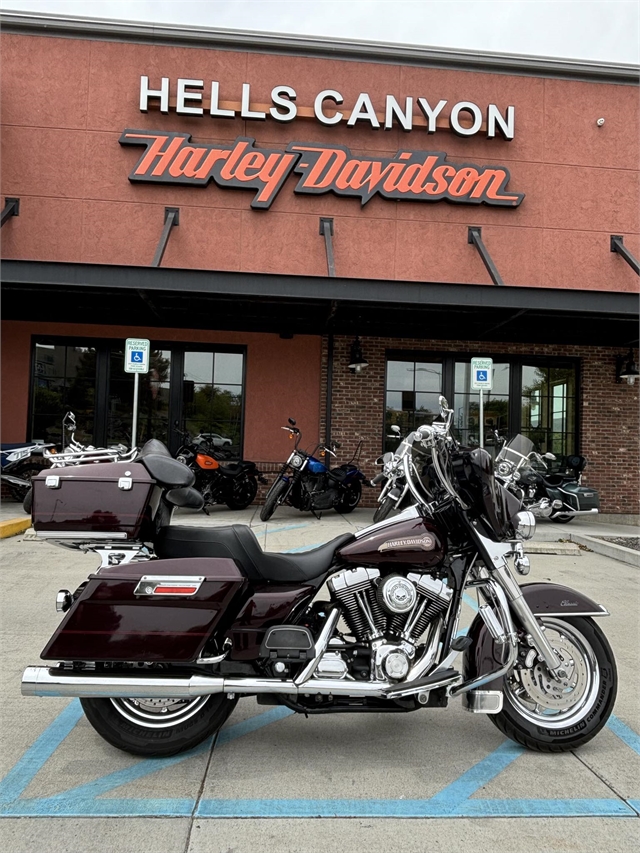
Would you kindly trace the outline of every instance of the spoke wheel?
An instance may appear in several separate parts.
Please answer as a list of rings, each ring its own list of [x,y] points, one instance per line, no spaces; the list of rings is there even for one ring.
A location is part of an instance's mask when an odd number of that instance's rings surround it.
[[[610,646],[598,625],[588,618],[578,617],[568,619],[548,617],[540,620],[545,628],[545,636],[560,659],[565,675],[560,679],[553,678],[543,661],[536,660],[531,667],[513,670],[503,681],[504,701],[503,710],[491,718],[498,728],[514,740],[530,748],[545,751],[563,751],[576,748],[591,739],[605,724],[613,708],[617,689],[617,676],[615,662]]]
[[[244,509],[252,503],[256,496],[258,487],[256,478],[248,475],[236,478],[233,482],[231,496],[226,502],[227,506],[233,510],[239,510]]]
[[[96,731],[110,744],[129,753],[149,757],[164,757],[188,750],[219,730],[237,703],[237,699],[229,699],[224,693],[187,699],[169,698],[121,698],[81,699],[81,703],[87,719]]]

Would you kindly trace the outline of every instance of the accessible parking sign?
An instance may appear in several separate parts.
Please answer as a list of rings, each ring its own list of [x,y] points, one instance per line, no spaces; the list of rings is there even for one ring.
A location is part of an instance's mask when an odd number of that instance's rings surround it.
[[[146,374],[149,370],[149,363],[150,341],[146,339],[126,339],[125,346],[125,358],[124,371],[130,373],[139,373]]]
[[[492,358],[471,358],[471,378],[473,390],[492,390],[493,361]]]

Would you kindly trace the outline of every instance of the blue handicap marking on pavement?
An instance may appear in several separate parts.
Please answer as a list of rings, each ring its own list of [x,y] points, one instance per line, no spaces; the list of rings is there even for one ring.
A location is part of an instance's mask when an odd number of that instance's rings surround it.
[[[132,363],[143,363],[144,360],[142,351],[131,351],[130,356],[131,354],[131,359],[130,359]]]
[[[213,737],[188,753],[165,759],[141,759],[135,764],[48,797],[25,797],[24,792],[83,716],[79,700],[73,700],[38,738],[0,783],[0,816],[11,817],[82,817],[187,816],[229,818],[268,817],[378,817],[382,818],[475,817],[588,816],[639,817],[640,800],[615,798],[591,799],[472,799],[475,794],[527,751],[511,741],[506,741],[433,796],[426,799],[252,799],[136,798],[99,798],[120,787],[215,749],[226,748],[235,740],[289,717],[293,712],[281,705],[241,722],[224,726],[214,743]],[[640,755],[640,736],[613,715],[607,726],[631,749]]]

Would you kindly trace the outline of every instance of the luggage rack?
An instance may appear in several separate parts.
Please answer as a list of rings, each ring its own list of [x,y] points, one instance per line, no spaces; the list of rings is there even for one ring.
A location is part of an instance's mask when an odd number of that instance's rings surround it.
[[[126,533],[112,532],[70,531],[35,531],[35,538],[49,541],[53,544],[72,550],[77,550],[87,553],[93,552],[99,555],[102,560],[98,570],[118,565],[148,561],[156,558],[147,545],[138,540],[128,539]]]

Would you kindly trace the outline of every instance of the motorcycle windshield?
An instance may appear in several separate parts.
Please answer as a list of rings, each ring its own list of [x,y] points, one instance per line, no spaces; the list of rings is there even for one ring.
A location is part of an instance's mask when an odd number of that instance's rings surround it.
[[[506,460],[512,463],[516,466],[522,464],[523,460],[527,460],[528,456],[534,449],[534,444],[530,439],[518,433],[507,445],[503,446],[496,460]]]

